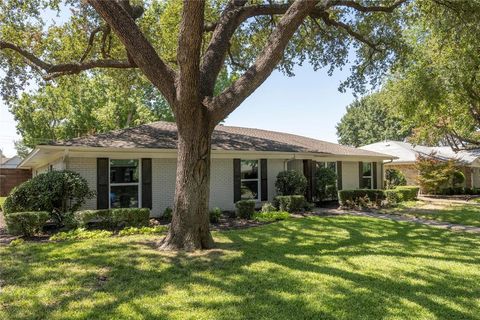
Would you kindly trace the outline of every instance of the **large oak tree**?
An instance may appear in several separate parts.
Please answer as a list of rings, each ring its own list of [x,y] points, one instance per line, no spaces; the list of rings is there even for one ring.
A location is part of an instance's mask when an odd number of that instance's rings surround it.
[[[59,5],[60,0],[11,0],[0,3],[0,66],[6,74],[2,81],[4,97],[14,96],[30,78],[40,82],[83,72],[91,73],[98,69],[138,69],[158,90],[168,103],[175,117],[178,128],[178,156],[174,214],[169,233],[161,243],[163,249],[196,249],[212,247],[213,243],[209,230],[208,213],[211,137],[214,127],[232,112],[265,81],[276,67],[290,75],[293,65],[307,61],[316,69],[328,66],[330,71],[352,62],[352,75],[344,84],[358,89],[376,81],[396,57],[395,51],[401,49],[402,10],[408,0],[306,0],[284,1],[248,1],[244,0],[216,1],[189,0],[168,2],[180,8],[179,14],[165,14],[165,10],[158,1],[98,0],[69,0]],[[45,8],[64,11],[69,7],[73,10],[69,18],[56,24],[48,24],[42,20]],[[216,80],[223,71],[231,74],[232,84],[215,95]],[[172,38],[176,41],[176,46],[167,45]],[[348,61],[354,55],[354,61]]]

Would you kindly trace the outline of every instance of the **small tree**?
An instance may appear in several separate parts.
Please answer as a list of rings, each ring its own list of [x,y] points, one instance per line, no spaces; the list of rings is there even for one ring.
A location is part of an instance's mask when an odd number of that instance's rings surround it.
[[[405,176],[400,170],[396,169],[386,169],[385,173],[386,187],[388,189],[392,189],[398,186],[402,186],[407,185],[407,182]]]
[[[7,198],[2,208],[6,214],[14,212],[43,211],[49,212],[59,226],[64,225],[65,221],[73,212],[77,210],[84,204],[86,199],[94,197],[94,193],[89,189],[87,181],[77,173],[64,170],[66,171],[53,171],[40,174],[16,187]]]
[[[327,168],[318,168],[315,172],[315,194],[320,201],[322,201],[328,198],[335,198],[337,191],[336,185],[337,175],[333,169]]]
[[[303,174],[298,172],[294,170],[281,171],[277,176],[277,179],[275,185],[278,195],[303,195],[306,189],[307,185],[307,179]]]
[[[417,156],[416,167],[419,173],[418,180],[421,189],[423,193],[438,194],[442,189],[453,186],[453,180],[458,181],[459,178],[454,178],[454,177],[458,171],[456,161],[452,160],[444,161],[435,157],[435,153],[428,156]]]

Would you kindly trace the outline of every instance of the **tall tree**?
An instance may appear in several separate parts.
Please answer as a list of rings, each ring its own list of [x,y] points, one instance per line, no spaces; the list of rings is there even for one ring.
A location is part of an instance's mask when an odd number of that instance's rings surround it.
[[[377,142],[385,139],[392,140],[403,140],[409,136],[411,129],[408,125],[403,122],[402,118],[394,114],[392,110],[382,101],[380,94],[376,93],[357,99],[347,107],[346,114],[341,118],[340,122],[336,126],[339,143],[352,146],[357,147]]]
[[[214,127],[234,110],[265,81],[276,67],[290,74],[293,65],[308,60],[316,69],[326,66],[333,68],[342,66],[348,61],[350,48],[355,49],[357,57],[352,68],[352,76],[344,83],[357,89],[377,80],[396,57],[395,50],[401,49],[402,6],[407,0],[366,1],[336,0],[299,0],[282,2],[237,0],[208,2],[200,0],[168,1],[173,8],[180,7],[180,14],[163,15],[165,9],[155,0],[145,9],[141,1],[109,0],[65,1],[75,12],[66,23],[47,26],[42,20],[41,8],[64,10],[57,0],[26,0],[21,2],[9,1],[1,3],[0,48],[0,65],[7,75],[3,82],[5,95],[16,94],[18,87],[35,74],[51,79],[99,68],[126,69],[138,69],[161,93],[172,109],[178,128],[178,151],[174,213],[170,229],[160,247],[166,249],[186,249],[209,248],[213,243],[209,230],[208,214],[211,138]],[[227,67],[236,74],[234,82],[219,94],[214,93],[219,74]],[[175,39],[176,47],[164,46]],[[85,37],[85,31],[90,32],[90,37]]]

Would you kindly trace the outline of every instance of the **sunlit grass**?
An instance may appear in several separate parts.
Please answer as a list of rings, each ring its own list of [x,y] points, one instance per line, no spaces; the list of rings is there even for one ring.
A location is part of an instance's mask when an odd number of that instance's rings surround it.
[[[158,236],[144,235],[83,240],[77,242],[31,243],[9,247],[0,247],[0,319],[308,319],[480,319],[480,237],[417,225],[369,218],[340,216],[324,218],[317,217],[292,219],[249,229],[214,233],[217,249],[193,253],[167,253],[158,251],[155,246]]]

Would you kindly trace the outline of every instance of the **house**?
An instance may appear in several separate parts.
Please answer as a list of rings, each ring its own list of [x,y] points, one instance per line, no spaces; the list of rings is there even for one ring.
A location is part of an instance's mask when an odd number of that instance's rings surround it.
[[[32,177],[31,170],[27,169],[19,169],[18,166],[22,161],[22,160],[19,156],[15,156],[10,158],[5,157],[4,158],[0,151],[0,197],[4,197],[8,195],[13,188],[26,181]]]
[[[165,208],[173,206],[175,185],[177,129],[175,123],[163,122],[157,122],[149,124],[65,141],[59,141],[44,145],[38,145],[20,165],[21,168],[31,168],[34,175],[50,170],[66,169],[78,172],[87,180],[91,188],[96,190],[97,197],[86,202],[85,208],[132,207],[151,207],[153,216],[160,216]],[[224,210],[235,210],[234,203],[242,199],[254,199],[260,204],[265,201],[272,201],[276,194],[275,185],[277,174],[284,170],[297,170],[305,174],[310,185],[306,195],[310,201],[314,169],[318,166],[327,166],[336,170],[338,177],[338,189],[375,188],[382,186],[383,161],[393,157],[373,152],[349,147],[291,134],[248,128],[218,125],[215,129],[212,138],[210,196],[210,207],[219,207]]]
[[[464,187],[471,188],[480,188],[480,149],[467,150],[463,150],[456,152],[449,147],[430,147],[418,145],[414,145],[409,143],[397,141],[383,141],[361,147],[360,149],[386,154],[396,158],[390,161],[384,162],[384,169],[390,168],[399,170],[403,172],[409,185],[417,185],[418,172],[414,165],[418,156],[433,156],[438,159],[446,161],[451,160],[457,161],[460,165],[460,169],[465,175],[465,180]]]

